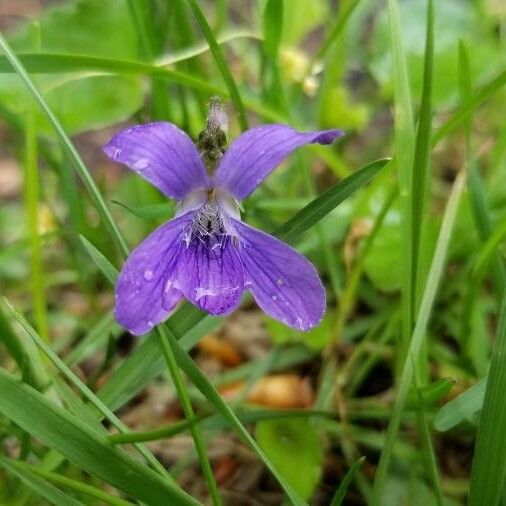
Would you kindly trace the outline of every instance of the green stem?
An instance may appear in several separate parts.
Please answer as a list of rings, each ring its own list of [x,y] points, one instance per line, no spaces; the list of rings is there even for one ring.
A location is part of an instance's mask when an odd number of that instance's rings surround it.
[[[46,300],[42,262],[42,250],[38,224],[39,208],[39,178],[37,162],[38,152],[35,119],[31,104],[30,104],[26,119],[25,144],[25,205],[27,217],[28,233],[31,251],[30,259],[31,267],[31,285],[34,307],[36,325],[39,333],[45,341],[49,341],[49,333],[47,317]]]
[[[188,421],[192,421],[196,418],[185,386],[170,342],[167,336],[167,332],[171,332],[167,328],[160,325],[157,329],[160,343],[165,359],[168,368],[177,392],[184,414]],[[218,489],[207,453],[202,435],[200,429],[197,424],[191,423],[189,427],[206,481],[213,500],[213,504],[219,506],[222,504]]]

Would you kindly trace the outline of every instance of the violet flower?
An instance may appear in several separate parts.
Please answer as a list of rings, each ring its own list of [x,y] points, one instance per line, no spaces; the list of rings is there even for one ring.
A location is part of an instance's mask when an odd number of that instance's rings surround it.
[[[126,129],[113,137],[103,150],[111,159],[124,164],[154,185],[167,196],[178,201],[176,216],[153,231],[128,257],[117,282],[115,315],[118,322],[132,333],[138,335],[144,334],[165,319],[183,297],[202,310],[215,315],[226,315],[238,307],[244,290],[248,290],[265,313],[293,328],[306,331],[319,323],[325,311],[325,291],[313,265],[299,253],[279,240],[242,222],[238,202],[244,199],[296,148],[310,143],[329,144],[343,133],[339,130],[298,132],[283,124],[269,124],[256,127],[240,135],[221,158],[219,142],[214,174],[208,174],[203,159],[209,169],[211,148],[201,155],[188,135],[171,123],[155,122]],[[223,129],[220,113],[211,111],[206,130],[201,135],[199,146],[206,143],[206,131],[210,140]]]

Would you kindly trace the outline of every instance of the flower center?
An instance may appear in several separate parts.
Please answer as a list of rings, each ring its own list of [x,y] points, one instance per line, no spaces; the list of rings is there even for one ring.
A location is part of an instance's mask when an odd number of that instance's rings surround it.
[[[205,238],[215,238],[225,234],[223,220],[218,203],[208,201],[200,208],[191,224],[192,233],[202,240]]]

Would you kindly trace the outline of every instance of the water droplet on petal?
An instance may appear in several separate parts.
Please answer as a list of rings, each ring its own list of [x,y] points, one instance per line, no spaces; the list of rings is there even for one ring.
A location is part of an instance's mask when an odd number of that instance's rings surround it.
[[[277,296],[276,295],[272,295],[271,298],[274,302],[275,301],[277,300]]]
[[[146,281],[149,281],[153,279],[154,274],[152,270],[146,270],[143,276]]]
[[[279,286],[283,285],[284,281],[282,280],[284,279],[278,278],[276,282],[277,285]]]

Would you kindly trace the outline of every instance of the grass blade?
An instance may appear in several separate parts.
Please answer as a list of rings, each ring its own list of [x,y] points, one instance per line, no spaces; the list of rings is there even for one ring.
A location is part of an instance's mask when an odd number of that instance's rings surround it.
[[[419,293],[419,286],[423,285],[423,280],[420,279],[420,247],[428,182],[429,161],[431,146],[432,94],[434,47],[433,33],[434,17],[432,0],[428,0],[427,15],[426,42],[424,60],[423,84],[418,126],[416,136],[413,163],[411,198],[412,209],[411,214],[411,232],[412,236],[411,251],[411,308],[412,312],[410,320],[413,321],[417,306],[417,297]]]
[[[330,506],[341,506],[349,487],[351,484],[356,473],[360,468],[365,461],[365,457],[361,457],[352,465],[344,477],[339,486],[333,498]]]
[[[390,43],[393,62],[394,84],[394,96],[395,162],[397,167],[399,183],[402,214],[402,231],[407,250],[411,253],[402,256],[402,332],[397,362],[399,366],[403,363],[411,335],[413,324],[413,305],[411,279],[413,266],[412,261],[413,237],[411,228],[412,224],[412,203],[411,199],[413,155],[415,142],[414,124],[411,97],[406,58],[403,48],[401,23],[399,9],[397,0],[388,0],[388,6],[390,29]]]
[[[42,248],[38,222],[39,210],[39,182],[37,136],[33,107],[30,103],[26,117],[25,142],[25,205],[27,217],[27,234],[30,240],[31,249],[30,254],[31,278],[32,291],[34,310],[38,331],[45,340],[49,342],[49,331],[47,315],[44,273],[42,262]]]
[[[133,503],[126,501],[87,484],[52,472],[44,470],[39,467],[21,462],[8,459],[0,456],[0,464],[11,470],[20,474],[25,473],[25,476],[36,475],[49,481],[63,485],[63,486],[102,501],[113,506],[131,506]],[[47,500],[55,501],[54,504],[77,505],[84,504],[68,496],[68,500],[64,503],[60,503],[46,496]],[[42,492],[50,490],[56,490],[54,487],[46,482],[43,482]],[[62,494],[64,493],[58,490]]]
[[[41,497],[45,499],[55,506],[84,506],[83,503],[71,497],[39,477],[28,471],[29,470],[19,466],[20,462],[6,458],[0,455],[0,467],[3,467],[6,471],[20,479],[26,486]]]
[[[66,365],[37,334],[21,314],[13,308],[7,303],[13,315],[29,336],[37,347],[46,355],[57,368],[79,391],[96,409],[105,418],[115,427],[121,432],[127,432],[129,428],[109,410],[87,386],[82,383],[79,379]],[[137,445],[136,447],[141,455],[162,475],[166,478],[173,487],[175,485],[170,475],[149,450],[142,445]]]
[[[468,506],[476,506],[486,504],[491,506],[499,504],[506,471],[506,405],[504,393],[506,386],[506,295],[502,302],[495,342],[492,354],[490,367],[480,419],[477,438],[472,465]]]
[[[3,36],[0,33],[0,47],[4,52],[10,63],[31,93],[55,129],[70,157],[73,161],[76,169],[91,197],[96,208],[111,236],[123,254],[126,255],[128,250],[123,238],[111,214],[92,177],[70,139],[33,82]]]
[[[464,185],[464,176],[461,172],[457,177],[447,204],[430,268],[417,319],[407,356],[399,383],[396,398],[393,406],[385,441],[376,473],[373,489],[372,505],[376,506],[380,504],[387,476],[388,468],[401,419],[402,413],[410,388],[414,373],[413,365],[417,364],[431,311],[442,275],[451,234],[455,221],[458,206]]]
[[[274,235],[283,240],[288,242],[292,242],[301,234],[317,223],[362,186],[368,183],[386,164],[390,162],[389,158],[377,160],[366,165],[347,178],[327,190],[312,201],[288,221],[274,232]]]
[[[239,436],[259,457],[276,478],[294,505],[299,506],[304,505],[305,503],[278,472],[268,457],[245,428],[236,415],[221,397],[215,388],[205,376],[187,353],[180,345],[173,335],[169,333],[168,338],[171,347],[177,359],[179,365],[192,382],[223,417],[228,421],[230,425]]]
[[[482,409],[486,386],[486,377],[473,385],[460,395],[446,404],[437,412],[433,422],[435,429],[441,432],[449,430],[464,421],[471,419],[472,416]]]
[[[221,49],[197,1],[195,0],[187,0],[188,3],[199,25],[212,53],[217,66],[224,80],[237,113],[240,126],[242,131],[248,130],[248,122],[246,112],[241,99],[238,89],[227,64]]]
[[[105,435],[100,437],[94,429],[90,429],[86,423],[71,415],[62,408],[51,403],[42,395],[26,384],[21,384],[18,380],[0,368],[0,389],[3,393],[0,397],[0,412],[49,447],[55,449],[78,466],[116,487],[149,504],[164,506],[171,500],[173,504],[192,505],[199,503],[185,492],[164,480],[157,474],[131,458],[125,453],[109,445]]]

